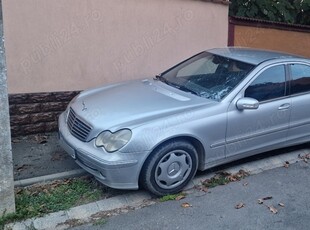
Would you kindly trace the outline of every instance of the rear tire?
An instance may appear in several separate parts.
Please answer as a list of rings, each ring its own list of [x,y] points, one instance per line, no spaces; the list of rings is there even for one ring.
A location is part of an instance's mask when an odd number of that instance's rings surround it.
[[[152,153],[146,161],[143,167],[141,177],[141,181],[143,186],[148,190],[154,194],[160,196],[177,193],[183,189],[188,183],[192,179],[196,172],[198,167],[198,155],[196,150],[193,145],[186,141],[178,140],[174,140],[166,143],[161,146]]]

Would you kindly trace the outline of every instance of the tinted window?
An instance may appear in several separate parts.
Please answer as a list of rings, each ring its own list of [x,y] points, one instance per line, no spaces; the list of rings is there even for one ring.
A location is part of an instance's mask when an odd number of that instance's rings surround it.
[[[285,69],[283,65],[278,66],[270,67],[259,75],[251,84],[246,90],[245,93],[245,97],[249,97],[257,99],[259,101],[264,101],[282,97],[285,95]]]
[[[305,92],[309,92],[310,90],[310,67],[305,65],[298,64],[295,64],[291,65],[292,80],[291,85],[291,93],[294,94]]]

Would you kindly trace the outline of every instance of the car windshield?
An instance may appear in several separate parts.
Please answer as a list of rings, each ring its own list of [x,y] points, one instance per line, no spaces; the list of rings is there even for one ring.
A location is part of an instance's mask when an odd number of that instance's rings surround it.
[[[254,65],[235,60],[225,57],[212,54],[213,53],[203,52],[185,61],[161,74],[158,78],[165,83],[181,90],[195,94],[201,97],[213,100],[220,101],[234,89],[248,74],[254,67]]]

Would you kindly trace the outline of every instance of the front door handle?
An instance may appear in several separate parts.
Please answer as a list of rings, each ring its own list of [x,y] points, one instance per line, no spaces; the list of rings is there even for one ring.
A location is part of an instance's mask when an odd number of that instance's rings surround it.
[[[282,104],[278,109],[278,110],[282,110],[289,109],[291,105],[288,103],[284,103],[286,104]]]

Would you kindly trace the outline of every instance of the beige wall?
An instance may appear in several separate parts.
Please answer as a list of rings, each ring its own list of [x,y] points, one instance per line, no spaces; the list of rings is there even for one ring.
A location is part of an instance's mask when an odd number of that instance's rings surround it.
[[[208,48],[226,46],[227,42],[228,20],[228,5],[200,1],[188,0],[3,0],[4,14],[4,28],[7,59],[9,93],[45,92],[75,90],[84,89],[102,84],[130,79],[152,76],[168,68],[172,65],[191,55]]]
[[[288,29],[286,30],[267,28],[263,28],[257,27],[236,25],[235,27],[234,46],[245,46],[249,47],[258,48],[268,49],[287,52],[304,56],[310,57],[310,32],[304,32],[292,31]]]

